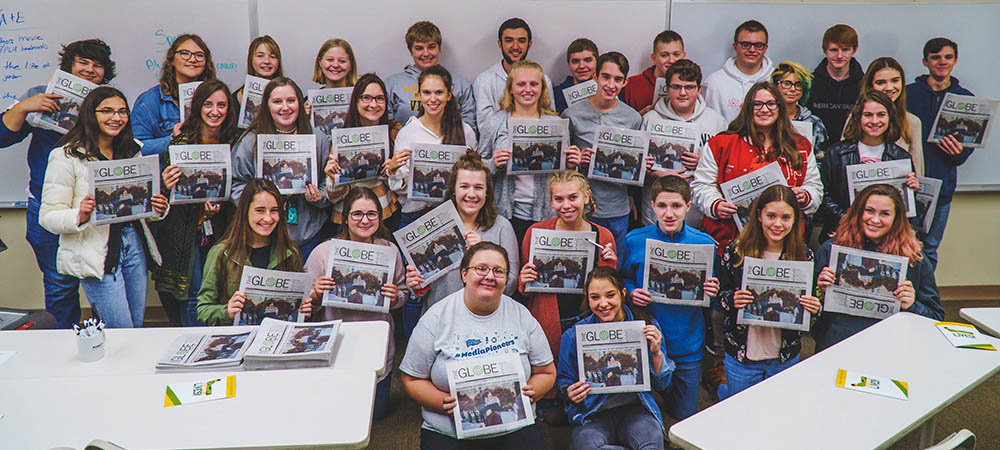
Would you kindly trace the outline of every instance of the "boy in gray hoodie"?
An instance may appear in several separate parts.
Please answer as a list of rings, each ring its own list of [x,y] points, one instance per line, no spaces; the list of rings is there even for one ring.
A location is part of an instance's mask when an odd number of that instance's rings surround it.
[[[768,80],[773,69],[773,62],[765,56],[768,45],[769,35],[763,24],[755,20],[748,20],[737,27],[732,46],[736,56],[728,58],[722,68],[709,75],[705,80],[704,87],[707,106],[719,112],[726,120],[727,125],[739,114],[745,95],[755,83]]]

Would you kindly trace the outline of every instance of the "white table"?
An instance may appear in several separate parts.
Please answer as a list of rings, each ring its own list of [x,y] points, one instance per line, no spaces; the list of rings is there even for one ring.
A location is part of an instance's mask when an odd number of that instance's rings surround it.
[[[979,330],[994,336],[1000,337],[1000,307],[994,307],[992,308],[964,308],[960,309],[960,316],[975,325]]]
[[[928,442],[933,439],[933,419],[936,414],[1000,370],[1000,352],[954,348],[928,318],[904,312],[894,315],[830,348],[811,357],[790,368],[671,427],[669,433],[671,442],[688,449],[863,449],[885,448],[925,422],[920,440]],[[837,368],[909,381],[909,400],[905,401],[839,388],[834,385]],[[988,338],[996,345],[1000,345],[1000,339]],[[979,414],[994,414],[988,410]]]
[[[75,333],[71,330],[44,330],[0,331],[0,350],[16,350],[16,354],[6,362],[0,365],[0,380],[16,378],[66,376],[129,375],[154,374],[156,364],[162,357],[176,337],[187,334],[235,331],[245,327],[196,327],[117,329],[106,329],[106,354],[101,360],[83,363],[78,360]],[[385,372],[385,359],[390,336],[388,323],[383,321],[368,321],[364,322],[343,322],[332,365],[322,370],[363,369],[371,370],[380,376]]]
[[[234,374],[229,372],[81,377],[42,377],[3,381],[0,386],[0,447],[12,449],[45,449],[63,446],[81,448],[93,439],[104,439],[129,449],[156,448],[293,448],[316,447],[363,448],[368,444],[375,385],[375,373],[371,370],[318,371],[314,370],[236,372],[236,394],[234,398],[168,407],[163,407],[166,384],[206,380],[217,375]]]

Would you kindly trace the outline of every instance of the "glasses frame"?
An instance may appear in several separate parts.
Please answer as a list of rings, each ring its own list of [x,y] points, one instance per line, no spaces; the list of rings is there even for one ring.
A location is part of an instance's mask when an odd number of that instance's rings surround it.
[[[768,45],[768,43],[764,42],[737,41],[736,43],[740,48],[744,50],[748,50],[752,47],[758,51],[763,51]]]
[[[188,50],[178,50],[175,54],[179,56],[183,61],[190,61],[193,57],[195,62],[202,62],[206,60],[207,56],[206,52],[192,52]]]
[[[116,110],[109,108],[103,108],[101,109],[95,109],[95,114],[107,116],[117,116],[127,118],[130,116],[130,111],[126,108]]]
[[[510,271],[505,269],[491,268],[487,266],[481,265],[475,266],[469,266],[462,268],[467,271],[471,270],[481,277],[486,278],[491,272],[496,280],[505,279],[509,276]]]

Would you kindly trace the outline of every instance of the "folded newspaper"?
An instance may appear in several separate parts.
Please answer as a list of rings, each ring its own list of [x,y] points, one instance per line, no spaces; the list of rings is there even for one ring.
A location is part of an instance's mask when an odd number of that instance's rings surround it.
[[[630,321],[588,324],[580,324],[575,327],[577,342],[577,358],[580,381],[586,381],[590,384],[592,394],[599,394],[646,391],[651,391],[648,346],[643,330],[645,321]]]
[[[390,303],[381,292],[384,284],[391,283],[395,273],[396,253],[395,247],[384,246],[332,238],[327,263],[326,272],[334,281],[336,287],[325,292],[323,298],[323,306],[385,313],[389,312]]]
[[[564,155],[565,150],[569,145],[569,119],[518,119],[510,118],[508,125],[508,130],[511,143],[511,152],[510,159],[507,164],[507,175],[539,174],[549,173],[565,169],[566,163]]]
[[[332,362],[342,320],[312,323],[295,323],[265,318],[258,328],[257,332],[244,356],[244,366],[245,370],[284,369],[311,367],[328,367]]]
[[[824,311],[878,319],[882,319],[899,312],[901,303],[893,294],[901,281],[905,280],[909,262],[906,257],[873,252],[836,245],[832,245],[829,266],[835,273],[834,284],[826,288],[824,302]]]
[[[76,123],[80,110],[80,106],[89,92],[99,86],[66,72],[57,69],[51,77],[44,92],[48,94],[57,94],[63,97],[57,100],[60,109],[55,112],[32,112],[27,115],[26,120],[29,124],[35,127],[55,131],[64,135]]]
[[[340,88],[312,89],[307,91],[308,98],[311,104],[310,120],[314,131],[330,137],[334,129],[342,128],[345,122],[353,89],[352,87],[344,87]]]
[[[657,119],[650,119],[647,123],[646,129],[649,133],[649,148],[648,153],[654,160],[652,170],[665,171],[671,171],[685,169],[681,160],[682,153],[700,153],[700,128],[690,123]]]
[[[258,330],[254,328],[247,328],[239,331],[201,334],[186,334],[179,337],[172,343],[165,354],[156,365],[156,372],[182,372],[220,370],[236,370],[240,368],[243,356]]]
[[[915,208],[915,218],[913,228],[918,231],[929,233],[933,220],[942,185],[942,181],[938,179],[918,176],[919,188],[914,192]]]
[[[263,92],[269,81],[268,79],[257,77],[250,75],[246,75],[245,82],[243,86],[243,99],[240,107],[238,121],[237,123],[239,128],[249,128],[255,119],[261,106]]]
[[[244,293],[245,301],[241,310],[234,318],[234,325],[260,325],[265,318],[294,322],[302,322],[305,318],[298,313],[302,302],[308,299],[315,276],[305,273],[262,269],[247,265],[243,267],[239,291]]]
[[[654,239],[646,239],[642,286],[649,291],[654,302],[672,304],[706,307],[710,306],[710,297],[704,292],[704,284],[707,278],[712,276],[715,251],[715,246],[711,244],[677,244],[664,242]]]
[[[407,264],[413,265],[424,278],[421,287],[425,287],[451,270],[458,268],[466,248],[465,234],[466,229],[453,203],[449,201],[441,204],[405,227],[393,233],[395,239],[403,251]]]
[[[932,132],[928,139],[931,142],[939,142],[944,136],[951,135],[964,147],[979,148],[986,147],[992,126],[997,114],[999,100],[982,97],[965,96],[947,92],[942,102],[934,122],[931,128]]]
[[[191,105],[193,97],[193,93],[202,82],[203,81],[193,81],[195,82],[183,83],[178,85],[180,120],[182,123],[187,120],[192,110]]]
[[[202,203],[208,201],[228,201],[230,195],[232,180],[230,146],[225,144],[204,144],[202,145],[175,145],[169,146],[168,150],[171,163],[177,165],[181,172],[180,178],[171,191],[170,204]]]
[[[599,125],[595,132],[593,153],[589,165],[588,178],[612,183],[642,186],[645,178],[647,151],[649,147],[649,132],[645,130],[635,130]]]
[[[778,162],[772,162],[758,169],[723,183],[720,186],[724,199],[737,207],[737,211],[732,217],[740,232],[749,219],[751,204],[765,189],[773,185],[781,185],[788,186]]]
[[[562,91],[567,107],[572,106],[588,99],[597,93],[598,87],[596,81],[592,79],[585,81],[563,89]]]
[[[447,183],[452,171],[454,164],[466,151],[466,147],[457,145],[429,144],[415,143],[408,162],[410,177],[410,181],[406,187],[406,193],[411,200],[415,199],[428,202],[440,202],[446,200]]]
[[[794,129],[798,134],[807,139],[815,153],[815,138],[813,132],[813,127],[812,122],[806,121],[793,120],[791,123]]]
[[[595,264],[595,245],[599,236],[593,231],[568,231],[546,230],[537,228],[532,230],[528,260],[535,265],[538,278],[525,286],[525,292],[571,293],[582,294],[586,275],[592,270]]]
[[[887,184],[899,189],[906,211],[906,217],[912,217],[916,215],[914,195],[913,190],[906,186],[906,176],[914,171],[911,160],[897,160],[849,165],[846,168],[849,198],[852,204],[857,195],[867,187],[874,184]]]
[[[795,330],[808,331],[810,324],[810,313],[800,304],[799,298],[804,295],[812,295],[813,265],[812,261],[796,261],[772,260],[743,257],[743,275],[741,289],[750,291],[754,298],[752,303],[739,310],[737,317],[737,324],[752,325]]]
[[[487,436],[516,430],[534,423],[534,414],[530,398],[523,393],[522,388],[526,383],[526,377],[520,356],[515,353],[489,357],[469,359],[447,363],[446,367],[451,396],[457,399],[457,404],[452,413],[455,422],[458,439]]]
[[[160,193],[160,169],[158,156],[152,155],[125,159],[102,161],[91,161],[87,163],[89,176],[90,195],[95,199],[95,206],[91,218],[93,225],[100,225],[130,221],[158,216],[152,205],[152,197]]]
[[[262,134],[257,136],[256,172],[262,178],[272,181],[278,188],[280,193],[284,195],[305,193],[307,184],[317,185],[317,162],[316,136],[312,134]]]
[[[331,132],[332,144],[331,158],[336,158],[340,167],[340,172],[335,179],[335,184],[342,184],[378,178],[381,174],[382,166],[389,156],[389,134],[387,125],[377,125],[373,126],[336,129]]]

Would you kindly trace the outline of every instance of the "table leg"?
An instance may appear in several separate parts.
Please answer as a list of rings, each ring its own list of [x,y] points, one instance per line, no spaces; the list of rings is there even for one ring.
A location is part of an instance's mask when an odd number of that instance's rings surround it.
[[[920,448],[923,449],[930,447],[935,444],[934,437],[935,439],[935,426],[936,416],[933,416],[920,426]]]

